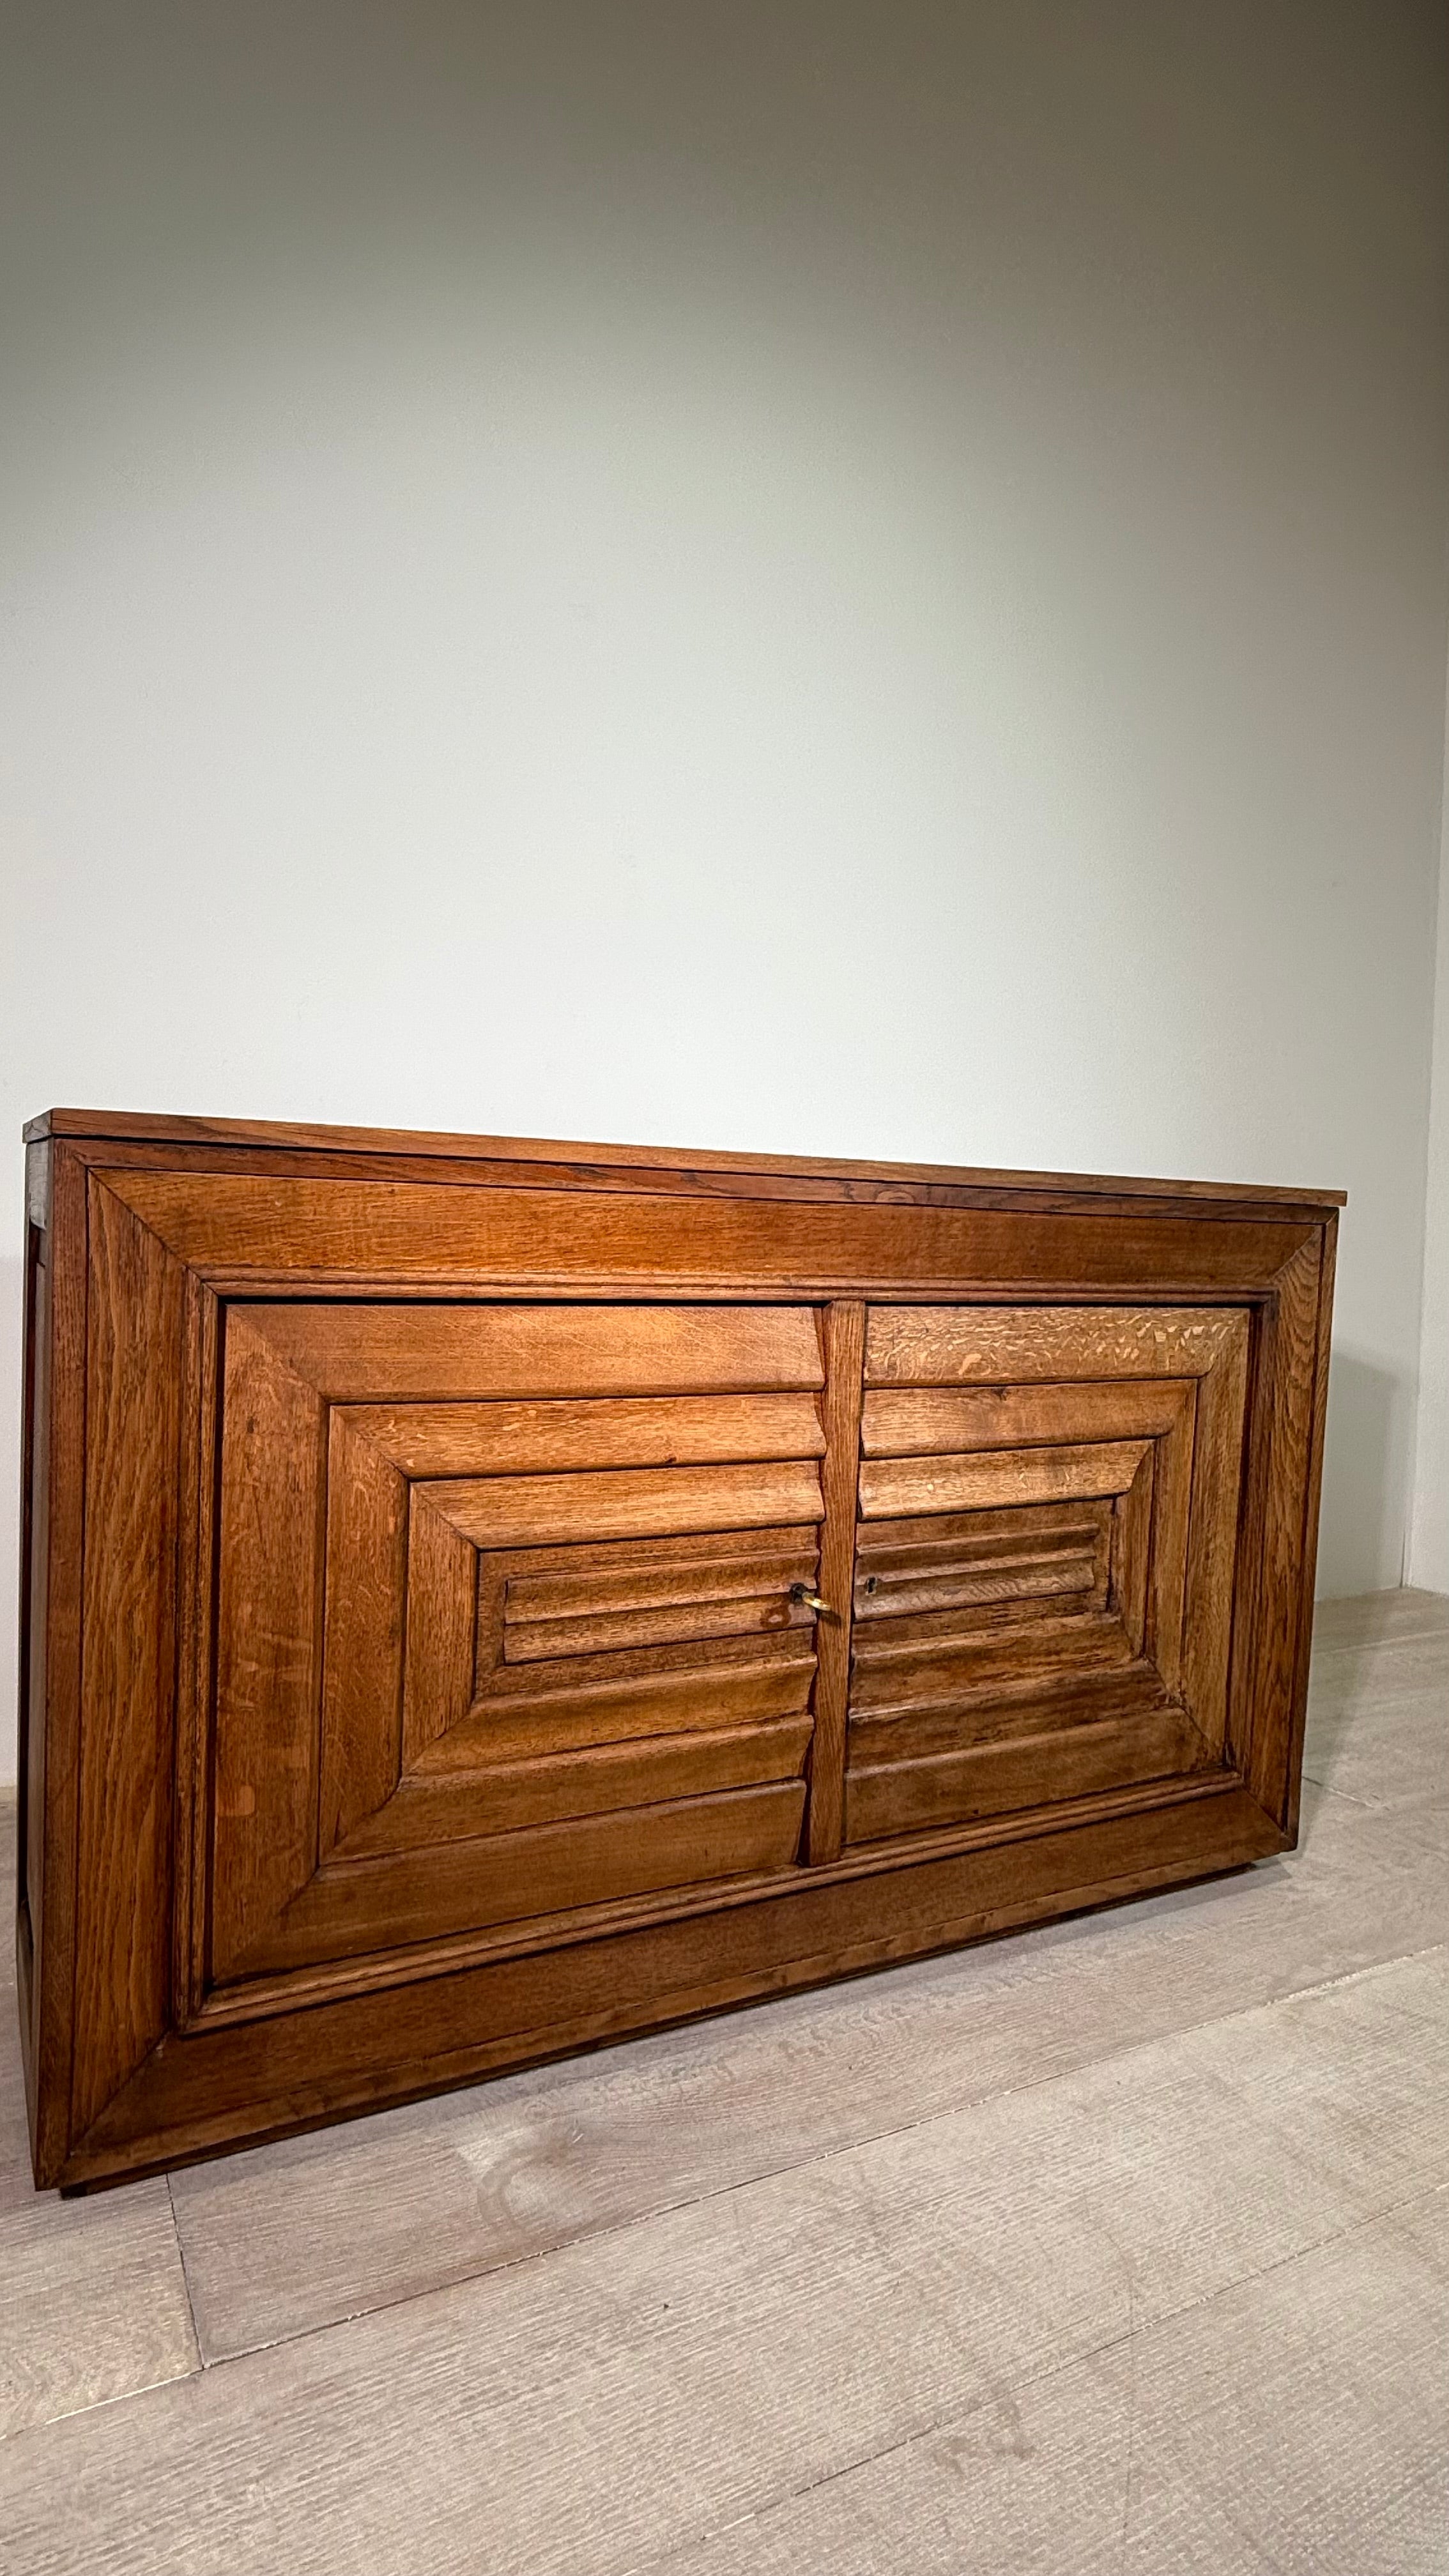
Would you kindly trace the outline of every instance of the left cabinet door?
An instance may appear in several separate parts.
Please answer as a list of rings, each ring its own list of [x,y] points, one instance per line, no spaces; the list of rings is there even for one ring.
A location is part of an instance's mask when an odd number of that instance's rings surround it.
[[[793,1864],[800,1848],[815,1669],[814,1617],[791,1593],[816,1589],[821,1516],[821,1343],[812,1307],[585,1303],[232,1302],[223,1312],[209,1745],[204,1763],[208,1859],[196,1983],[203,1988]]]

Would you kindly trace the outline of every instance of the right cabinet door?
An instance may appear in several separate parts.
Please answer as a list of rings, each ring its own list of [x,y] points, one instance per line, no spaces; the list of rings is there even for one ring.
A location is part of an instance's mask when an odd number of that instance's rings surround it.
[[[1249,1351],[1248,1311],[1207,1308],[876,1306],[867,1317],[847,1759],[846,1840],[856,1845],[1223,1766]]]

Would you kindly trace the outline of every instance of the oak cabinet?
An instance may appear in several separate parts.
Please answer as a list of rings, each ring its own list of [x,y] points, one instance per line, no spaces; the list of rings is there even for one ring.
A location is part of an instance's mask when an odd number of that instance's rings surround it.
[[[1097,1901],[1240,1865],[1294,1838],[1338,1195],[54,1112],[29,1133],[19,1974],[37,2181],[87,2185]]]

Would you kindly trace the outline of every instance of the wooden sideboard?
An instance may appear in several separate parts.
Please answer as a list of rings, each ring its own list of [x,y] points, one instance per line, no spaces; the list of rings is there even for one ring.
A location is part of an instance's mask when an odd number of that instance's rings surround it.
[[[36,2180],[85,2187],[686,2017],[1248,1862],[1294,1841],[1339,1194],[66,1112],[29,1127],[18,1963]]]

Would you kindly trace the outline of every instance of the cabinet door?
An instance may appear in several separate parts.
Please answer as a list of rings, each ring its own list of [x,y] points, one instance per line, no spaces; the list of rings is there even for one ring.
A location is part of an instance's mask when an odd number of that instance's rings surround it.
[[[855,1844],[1225,1766],[1232,1597],[1245,1421],[1249,1320],[1245,1310],[877,1306],[867,1318],[847,1757],[846,1839]]]
[[[216,1983],[793,1863],[800,1839],[815,1657],[813,1613],[791,1594],[816,1588],[821,1508],[820,1338],[809,1306],[235,1304],[226,1310],[222,1378],[207,1982]]]

